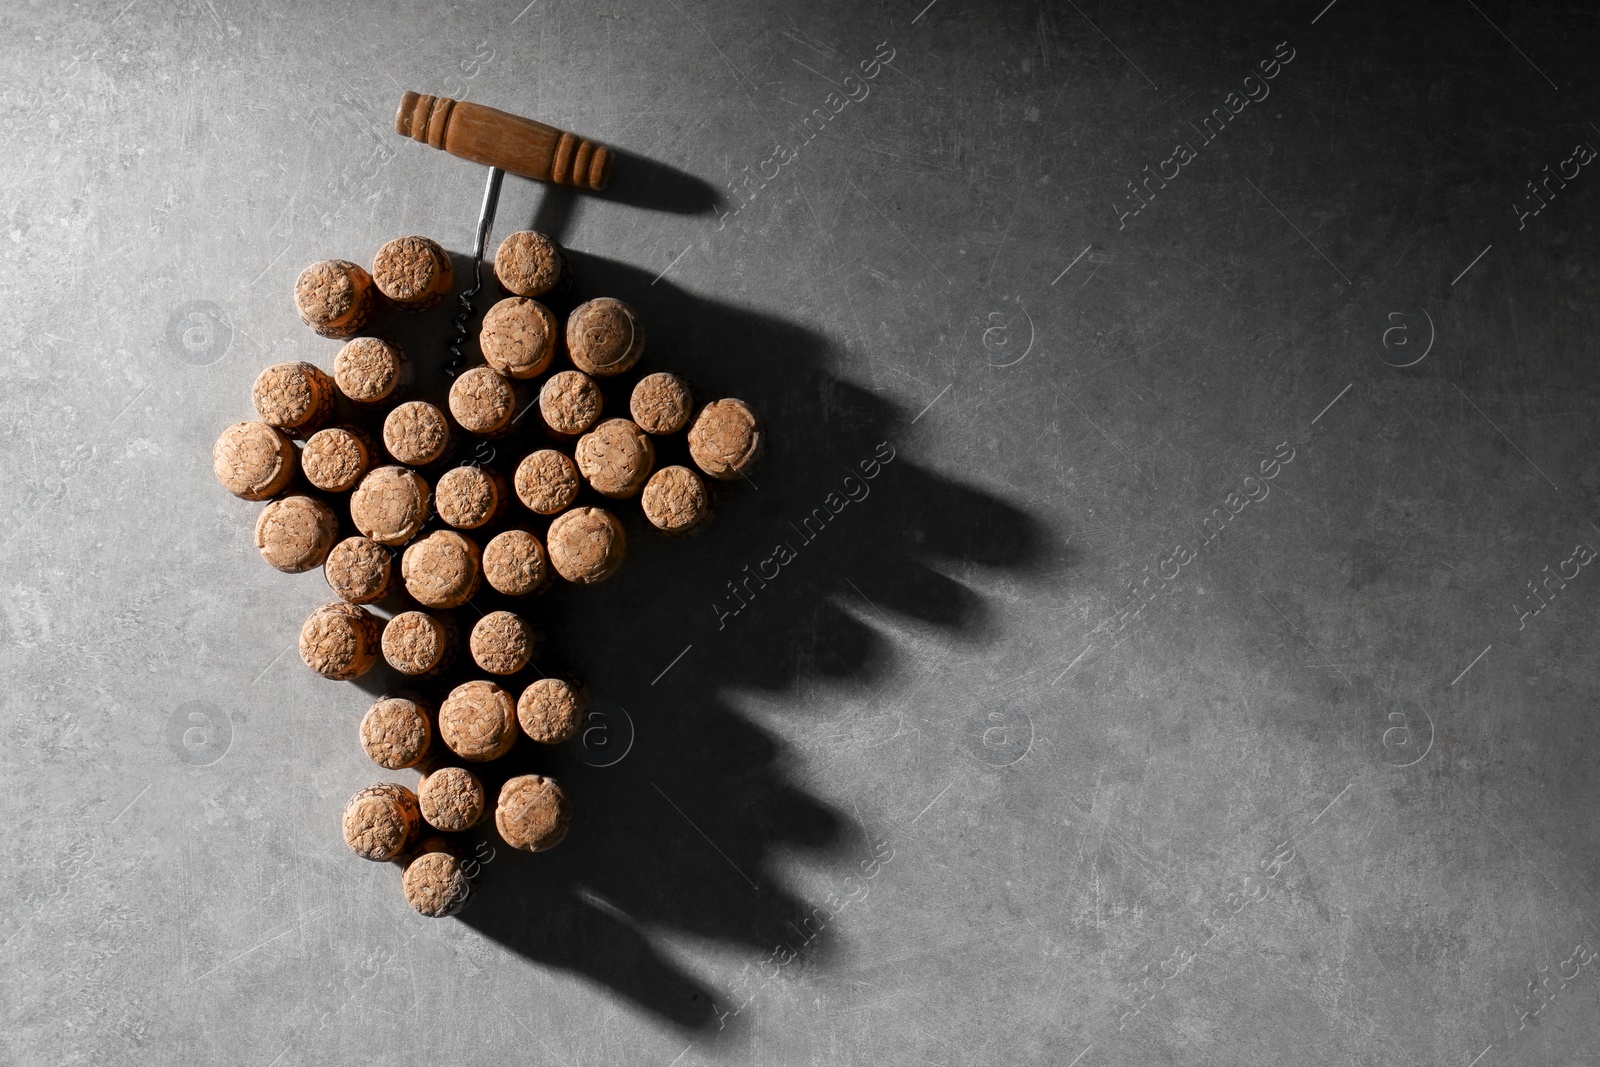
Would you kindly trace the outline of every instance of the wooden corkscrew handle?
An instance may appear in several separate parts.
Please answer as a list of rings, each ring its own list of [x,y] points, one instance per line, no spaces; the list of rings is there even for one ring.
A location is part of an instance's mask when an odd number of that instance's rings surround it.
[[[394,122],[398,133],[465,159],[533,179],[593,190],[604,190],[610,175],[612,156],[610,149],[551,126],[483,105],[408,91],[403,96]]]

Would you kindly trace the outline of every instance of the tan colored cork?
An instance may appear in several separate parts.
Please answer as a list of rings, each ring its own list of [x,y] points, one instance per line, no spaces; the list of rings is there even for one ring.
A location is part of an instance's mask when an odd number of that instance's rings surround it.
[[[302,628],[299,640],[299,651],[302,659],[310,669],[323,676],[335,680],[348,680],[365,674],[377,662],[380,641],[378,620],[363,607],[343,602],[333,602],[318,608],[308,617]]]
[[[494,259],[494,270],[497,278],[507,291],[517,296],[529,298],[539,297],[552,290],[560,281],[566,269],[565,252],[555,240],[537,231],[520,231],[508,235],[501,243]]]
[[[398,546],[410,541],[420,530],[429,517],[430,495],[427,482],[415,472],[399,466],[385,466],[372,471],[364,477],[351,497],[350,510],[353,523],[362,534],[381,545]]]
[[[353,489],[372,464],[373,456],[373,445],[369,437],[361,431],[343,427],[333,427],[318,431],[309,438],[301,452],[301,462],[308,481],[317,488],[327,492],[346,492]]]
[[[554,354],[557,325],[554,315],[542,303],[523,297],[510,297],[495,304],[485,315],[480,334],[480,350],[489,366],[513,379],[528,379],[542,374],[549,366]]]
[[[449,444],[449,426],[445,415],[438,407],[423,401],[410,401],[395,408],[385,418],[382,431],[385,447],[399,463],[412,467],[426,466],[442,458]]]
[[[460,912],[471,895],[471,884],[462,860],[449,851],[427,851],[414,859],[407,865],[402,877],[402,889],[408,903],[422,916],[434,918],[450,917]]]
[[[296,451],[289,437],[276,428],[264,422],[239,422],[225,429],[213,446],[213,472],[225,489],[237,496],[250,501],[266,500],[288,487],[296,471]]]
[[[358,856],[375,861],[389,861],[405,853],[417,834],[421,824],[420,812],[416,797],[409,789],[395,783],[379,783],[364,788],[351,797],[343,811],[342,826],[345,842]]]
[[[487,436],[495,435],[508,428],[515,413],[516,397],[510,381],[491,367],[482,366],[469,369],[458,376],[450,388],[448,402],[451,413],[462,427],[472,433]]]
[[[407,592],[425,606],[435,608],[457,608],[475,595],[481,584],[481,555],[476,543],[472,539],[452,530],[436,530],[406,548],[402,556],[401,573]]]
[[[531,852],[543,851],[557,845],[566,835],[571,816],[571,806],[564,792],[554,780],[541,775],[527,775],[513,778],[505,782],[499,794],[495,816],[496,826],[502,838],[512,847]]]
[[[566,679],[553,677],[540,679],[527,686],[518,701],[517,710],[519,723],[524,733],[535,742],[552,745],[564,743],[576,735],[589,709],[589,697],[587,689]]]
[[[372,277],[376,288],[394,304],[402,309],[418,311],[435,306],[451,292],[453,281],[453,270],[450,257],[438,243],[421,235],[395,238],[383,245],[375,256]]]
[[[339,542],[330,552],[324,565],[324,574],[329,587],[342,599],[351,603],[364,604],[380,600],[389,593],[392,584],[393,570],[389,552],[374,541],[364,536],[354,536]]]
[[[397,671],[410,676],[432,676],[444,670],[452,660],[453,628],[446,620],[421,611],[412,610],[396,614],[383,629],[382,650],[385,660]]]
[[[654,449],[648,436],[631,420],[615,418],[602,422],[591,432],[580,438],[575,449],[575,462],[580,472],[597,492],[611,498],[626,498],[638,494],[648,479],[654,464]]]
[[[532,453],[521,460],[514,475],[514,487],[519,500],[533,512],[543,515],[552,515],[565,510],[575,501],[581,486],[580,475],[574,462],[564,454],[549,448]]]
[[[321,336],[337,339],[348,338],[358,333],[371,317],[376,303],[373,279],[360,265],[344,260],[327,260],[312,264],[301,273],[295,286],[295,300],[298,313],[306,325]]]
[[[710,499],[705,485],[699,475],[683,466],[670,466],[657,471],[649,480],[642,493],[641,503],[646,519],[657,529],[674,536],[687,536],[699,531],[711,520]]]
[[[687,426],[693,409],[693,397],[688,383],[676,375],[666,372],[657,372],[645,376],[636,384],[630,396],[630,412],[635,423],[650,434],[663,435],[679,432]]]
[[[287,431],[299,434],[309,433],[327,421],[334,413],[334,384],[326,373],[311,363],[300,361],[274,364],[261,371],[252,386],[252,397],[256,410],[262,421]]]
[[[296,495],[271,501],[262,509],[255,527],[255,543],[263,558],[275,568],[288,573],[300,573],[321,565],[327,557],[337,535],[337,520],[331,508],[313,497]]]
[[[705,474],[721,480],[735,480],[753,467],[764,451],[764,436],[752,411],[743,401],[731,398],[714,401],[703,408],[694,421],[688,433],[688,442],[692,459]]]
[[[357,337],[344,344],[336,355],[334,363],[334,381],[339,390],[350,400],[364,405],[377,404],[391,397],[404,383],[408,376],[409,366],[401,349],[392,343],[375,337]]]
[[[565,579],[576,584],[595,584],[611,576],[621,566],[626,548],[624,531],[619,521],[605,509],[586,507],[564,512],[552,522],[547,538],[547,548],[553,568]]]
[[[571,313],[566,323],[565,338],[568,351],[574,365],[589,374],[603,377],[621,374],[632,368],[643,352],[645,336],[635,312],[623,302],[614,298],[602,297],[583,303]]]
[[[579,371],[568,370],[556,373],[543,384],[539,396],[540,413],[547,426],[556,433],[568,437],[583,433],[593,425],[600,415],[603,404],[601,391],[593,379]]]
[[[460,529],[476,529],[485,525],[502,513],[505,500],[502,478],[497,474],[474,466],[463,466],[452,469],[440,477],[434,492],[435,507],[443,522]]]
[[[433,828],[448,832],[461,832],[469,829],[481,821],[486,809],[486,795],[481,782],[475,774],[462,767],[446,766],[426,775],[419,784],[417,792],[422,818]]]
[[[548,560],[543,546],[536,536],[526,531],[513,529],[502,532],[489,541],[483,551],[482,563],[485,580],[496,591],[508,596],[524,596],[537,591],[547,583],[549,578]]]
[[[458,755],[467,760],[484,761],[496,759],[508,753],[515,743],[517,728],[514,701],[505,690],[491,682],[479,680],[465,683],[455,688],[444,701],[439,713],[439,732],[446,745]]]
[[[514,674],[526,667],[538,651],[541,636],[520,616],[510,611],[494,611],[480,618],[471,631],[469,645],[473,660],[481,668],[490,673],[502,675]]]
[[[359,729],[360,742],[365,752],[376,764],[390,770],[398,770],[415,766],[424,759],[430,747],[433,733],[427,709],[422,705],[405,697],[385,696],[374,703],[364,716]]]

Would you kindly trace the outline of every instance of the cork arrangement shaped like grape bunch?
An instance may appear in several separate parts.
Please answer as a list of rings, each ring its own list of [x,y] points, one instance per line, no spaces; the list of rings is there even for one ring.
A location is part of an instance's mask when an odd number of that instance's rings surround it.
[[[716,484],[741,479],[763,454],[764,434],[751,408],[732,397],[699,404],[685,379],[647,366],[646,327],[626,301],[605,295],[571,306],[573,281],[564,250],[547,235],[522,230],[501,242],[492,270],[505,295],[482,315],[479,364],[444,369],[445,402],[429,403],[406,352],[390,337],[411,313],[434,307],[456,289],[451,257],[425,236],[400,237],[379,249],[370,271],[343,259],[307,266],[294,288],[295,309],[312,332],[339,343],[328,368],[295,358],[262,369],[251,394],[257,418],[225,428],[213,448],[214,471],[224,488],[246,501],[265,502],[255,521],[255,544],[268,565],[293,574],[321,567],[334,599],[313,611],[299,632],[299,655],[310,669],[331,680],[356,679],[383,662],[419,685],[465,666],[484,675],[454,686],[436,705],[413,690],[384,695],[351,727],[367,756],[386,771],[418,770],[417,787],[377,782],[351,796],[341,816],[344,841],[361,858],[400,863],[405,899],[426,917],[455,915],[471,896],[473,866],[457,837],[490,820],[506,845],[533,853],[552,848],[566,836],[573,801],[556,779],[535,773],[509,777],[491,798],[483,782],[517,745],[558,746],[574,738],[588,710],[588,688],[576,676],[539,668],[543,636],[528,606],[555,581],[587,586],[611,578],[623,564],[628,544],[617,510],[637,504],[650,529],[671,538],[692,535],[710,521]],[[690,465],[657,465],[657,446],[685,434]],[[483,612],[473,601],[485,585],[518,608]]]

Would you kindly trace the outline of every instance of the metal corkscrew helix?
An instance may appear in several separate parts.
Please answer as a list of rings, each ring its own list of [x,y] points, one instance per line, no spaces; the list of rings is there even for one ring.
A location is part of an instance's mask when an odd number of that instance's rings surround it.
[[[450,358],[445,367],[445,375],[452,379],[458,376],[465,358],[462,349],[474,309],[475,300],[482,288],[481,268],[488,238],[493,226],[504,171],[497,167],[490,167],[479,216],[473,250],[473,283],[459,296],[461,308],[454,321],[454,333],[449,347]]]

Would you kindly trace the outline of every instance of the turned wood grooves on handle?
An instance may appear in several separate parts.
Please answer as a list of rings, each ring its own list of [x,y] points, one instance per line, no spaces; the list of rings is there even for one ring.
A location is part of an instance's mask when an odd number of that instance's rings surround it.
[[[525,177],[586,189],[603,190],[609,178],[612,157],[609,149],[557,128],[480,104],[409,92],[404,93],[394,123],[399,134],[474,162],[498,168]]]

